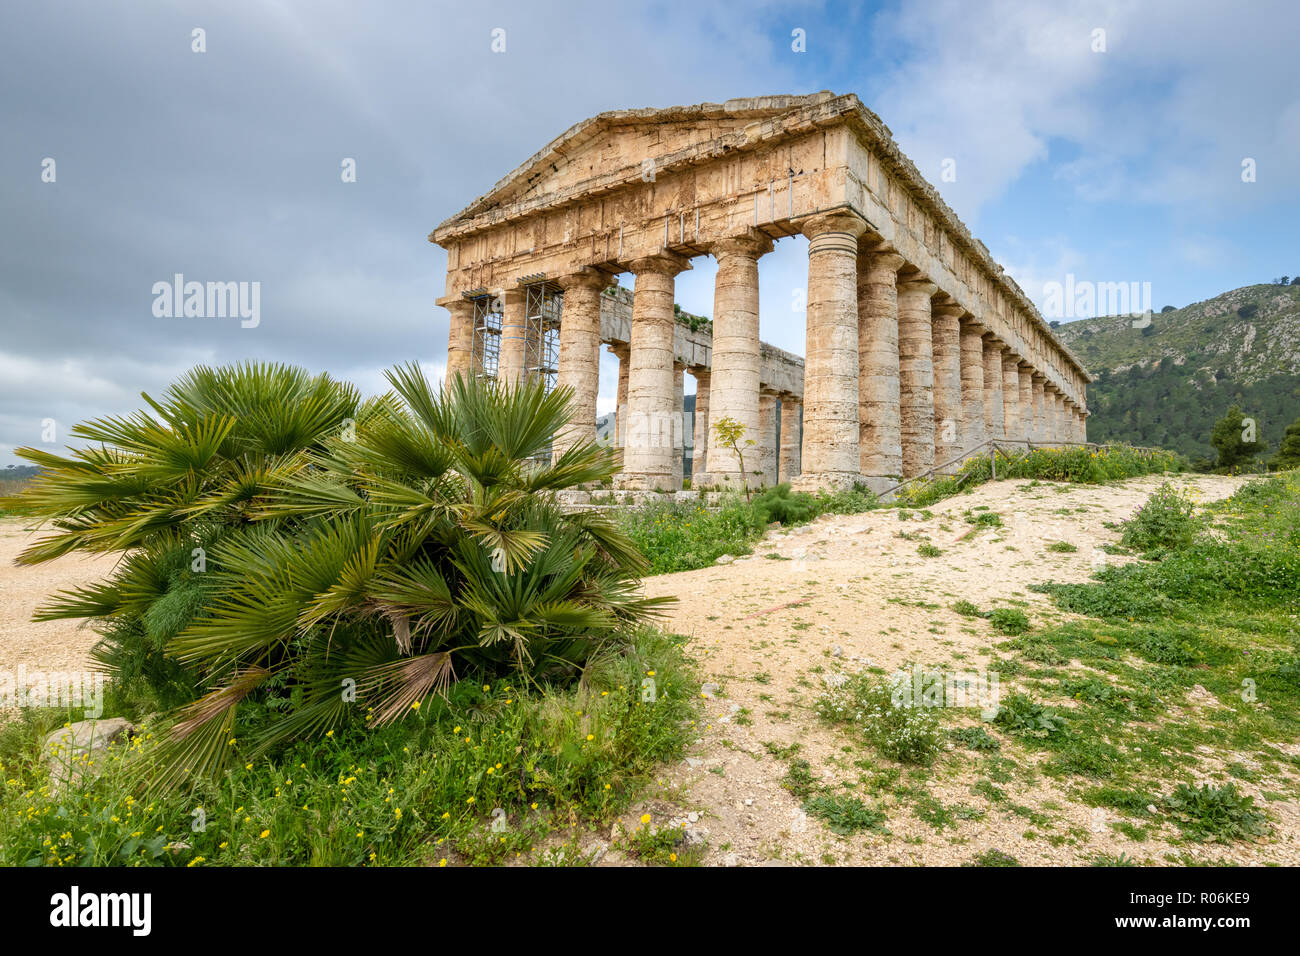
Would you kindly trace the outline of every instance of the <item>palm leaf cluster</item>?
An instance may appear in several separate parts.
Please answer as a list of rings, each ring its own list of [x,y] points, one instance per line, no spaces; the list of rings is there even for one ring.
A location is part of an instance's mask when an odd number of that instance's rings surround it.
[[[402,718],[458,677],[515,674],[534,682],[571,679],[597,650],[626,638],[659,604],[638,594],[645,562],[629,539],[600,513],[561,510],[553,492],[610,478],[618,464],[614,453],[594,442],[578,442],[551,461],[551,438],[570,416],[570,392],[525,383],[513,388],[456,378],[440,393],[414,364],[389,371],[392,391],[363,403],[351,386],[279,365],[244,365],[191,371],[146,412],[78,425],[73,434],[98,444],[63,457],[31,448],[18,453],[43,467],[40,478],[9,506],[42,520],[54,530],[25,551],[19,561],[35,564],[72,551],[120,552],[123,558],[108,581],[56,594],[38,618],[95,618],[105,638],[95,652],[118,681],[144,681],[164,700],[168,684],[186,691],[149,769],[156,782],[171,784],[224,767],[242,734],[258,752],[359,719],[373,726]]]

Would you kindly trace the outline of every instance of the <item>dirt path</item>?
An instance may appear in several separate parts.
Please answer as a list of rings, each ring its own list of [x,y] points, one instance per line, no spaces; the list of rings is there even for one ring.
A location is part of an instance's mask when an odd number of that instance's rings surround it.
[[[0,670],[14,671],[22,664],[30,671],[69,671],[86,669],[89,665],[88,652],[98,639],[96,634],[76,621],[32,622],[32,613],[54,592],[101,580],[110,573],[116,562],[116,556],[96,556],[68,555],[51,562],[34,566],[18,566],[14,562],[18,555],[45,533],[28,533],[23,522],[13,519],[0,519]]]
[[[1119,536],[1103,524],[1126,520],[1165,479],[1151,476],[1102,487],[1000,480],[934,505],[930,519],[901,521],[897,510],[823,518],[792,533],[770,533],[751,555],[732,564],[650,578],[647,592],[680,598],[668,627],[689,636],[708,680],[720,686],[689,759],[666,774],[661,798],[636,809],[663,824],[693,812],[707,835],[709,865],[756,865],[764,862],[951,865],[968,861],[988,849],[1009,853],[1025,864],[1079,864],[1105,852],[1158,861],[1174,850],[1154,837],[1138,844],[1098,822],[1097,814],[1040,774],[1030,787],[1003,782],[1011,812],[971,793],[980,776],[966,761],[941,761],[933,771],[911,771],[884,761],[819,720],[812,709],[828,678],[875,665],[891,671],[909,661],[961,670],[979,669],[991,646],[1001,640],[984,620],[960,617],[950,606],[962,598],[981,608],[1018,605],[1037,626],[1065,619],[1046,596],[1027,590],[1034,582],[1087,580],[1096,560],[1123,561],[1098,549]],[[895,804],[887,820],[892,836],[869,834],[840,838],[800,809],[801,802],[779,784],[790,766],[771,751],[796,745],[822,783],[853,783],[870,804],[873,779],[888,805],[893,782],[921,784],[957,817],[937,828],[907,807]],[[1278,842],[1189,851],[1239,862],[1300,861],[1294,841],[1300,818],[1294,801],[1268,804],[1281,819]],[[1244,479],[1218,476],[1191,476],[1174,480],[1204,502],[1230,496]],[[1008,527],[962,540],[972,528],[962,513],[982,506],[1000,513]],[[921,557],[917,549],[925,539],[942,550],[940,557]],[[1073,553],[1050,552],[1046,546],[1062,540],[1077,547]]]

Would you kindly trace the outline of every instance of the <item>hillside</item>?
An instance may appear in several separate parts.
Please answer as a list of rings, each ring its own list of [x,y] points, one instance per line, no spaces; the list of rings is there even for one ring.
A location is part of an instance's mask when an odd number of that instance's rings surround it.
[[[1126,316],[1108,316],[1062,324],[1054,331],[1099,379],[1089,386],[1089,439],[1099,441],[1120,440],[1175,449],[1193,458],[1214,456],[1208,439],[1214,422],[1234,403],[1257,421],[1260,435],[1275,452],[1286,425],[1300,417],[1300,287],[1265,284],[1243,287],[1202,302],[1152,316],[1147,328]]]

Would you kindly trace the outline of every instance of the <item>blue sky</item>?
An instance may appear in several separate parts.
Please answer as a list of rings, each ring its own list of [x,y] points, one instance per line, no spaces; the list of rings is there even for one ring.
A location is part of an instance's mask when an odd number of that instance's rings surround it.
[[[371,390],[383,389],[382,368],[416,358],[437,375],[446,357],[446,313],[432,304],[443,291],[445,258],[424,236],[567,127],[601,110],[696,103],[775,93],[857,92],[882,118],[926,177],[1036,302],[1051,281],[1150,282],[1155,306],[1187,304],[1235,287],[1300,272],[1295,225],[1300,208],[1300,8],[1292,2],[908,2],[904,4],[660,3],[445,4],[376,2],[6,5],[0,12],[0,101],[6,121],[0,157],[0,464],[12,463],[13,446],[40,443],[43,420],[57,421],[60,441],[75,420],[127,412],[194,363],[274,358],[332,372]],[[222,320],[166,319],[151,314],[152,285],[179,272],[192,279],[261,282],[263,315],[257,329]],[[791,308],[792,291],[804,283],[805,245],[789,238],[761,263],[762,337],[802,354],[804,316]],[[704,257],[679,279],[678,299],[686,309],[711,315],[713,266]],[[601,408],[612,405],[613,370],[602,366]],[[343,157],[357,159],[357,182],[339,181]],[[45,158],[57,161],[56,182],[40,181]],[[505,53],[490,49],[494,28],[506,30]],[[206,53],[192,51],[193,29],[205,30]],[[1256,182],[1243,183],[1241,163],[1255,160]],[[943,160],[955,160],[956,181],[941,181]],[[790,48],[795,29],[807,35],[804,53]]]

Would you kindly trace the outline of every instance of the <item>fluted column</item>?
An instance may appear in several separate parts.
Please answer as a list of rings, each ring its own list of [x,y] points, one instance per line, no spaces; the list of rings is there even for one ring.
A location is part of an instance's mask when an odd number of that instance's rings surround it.
[[[772,250],[772,241],[759,233],[753,231],[711,244],[710,253],[718,260],[715,289],[709,408],[710,424],[729,417],[744,426],[745,432],[741,440],[758,440],[760,363],[758,259]],[[710,433],[707,483],[743,487],[754,482],[752,476],[742,476],[738,455],[730,448],[722,446]]]
[[[791,396],[783,396],[781,403],[780,428],[780,457],[778,469],[778,483],[791,482],[800,475],[800,458],[802,434],[801,420],[802,404]]]
[[[987,440],[984,394],[983,335],[985,329],[968,314],[961,319],[960,332],[964,450],[974,449]]]
[[[1063,394],[1058,390],[1055,397],[1056,427],[1056,441],[1064,441],[1068,440],[1068,435],[1065,428],[1065,399]]]
[[[630,366],[630,351],[628,346],[622,344],[610,345],[610,351],[619,360],[619,368],[617,380],[615,415],[615,424],[613,437],[615,446],[620,448],[624,447],[626,440],[628,389]]]
[[[962,366],[960,317],[965,313],[960,305],[949,302],[935,302],[931,308],[933,317],[934,419],[935,464],[941,464],[952,461],[964,451],[963,439],[964,413],[962,398]],[[947,473],[955,472],[961,466],[959,461],[943,469]]]
[[[1079,441],[1084,442],[1088,442],[1087,433],[1087,420],[1090,414],[1086,409],[1080,409],[1079,426]]]
[[[935,284],[924,278],[900,280],[898,288],[900,376],[900,407],[903,477],[909,478],[933,467],[935,463],[935,420],[933,348],[931,298],[937,289]]]
[[[681,490],[684,479],[685,426],[684,395],[685,366],[674,363],[673,370],[674,404],[673,442],[673,490]]]
[[[498,361],[497,382],[504,384],[514,385],[522,379],[524,374],[526,346],[526,296],[522,287],[504,289],[500,294],[502,301],[502,327]]]
[[[990,333],[984,336],[983,347],[984,377],[985,423],[988,439],[1001,441],[1005,439],[1002,359],[1002,343]]]
[[[904,261],[902,256],[890,251],[868,251],[860,254],[858,262],[859,442],[860,471],[870,484],[878,484],[879,491],[902,474],[899,337],[897,271]]]
[[[449,304],[447,308],[449,313],[449,330],[448,353],[444,380],[449,381],[454,376],[465,374],[473,375],[472,360],[474,329],[473,324],[475,306],[473,300],[463,298]]]
[[[1026,442],[1033,441],[1036,427],[1033,398],[1032,371],[1028,363],[1021,361],[1018,368],[1020,419],[1021,438]]]
[[[762,487],[771,487],[777,483],[778,454],[777,439],[777,410],[778,400],[776,395],[764,392],[759,395],[759,429],[757,469],[761,471],[760,481]]]
[[[1024,437],[1020,415],[1019,358],[1006,347],[1002,354],[1004,425],[1004,429],[1007,440],[1013,442],[1022,442]]]
[[[560,429],[553,444],[553,453],[556,458],[575,443],[595,440],[597,397],[599,383],[601,294],[610,284],[610,275],[593,269],[584,269],[578,273],[562,278],[559,283],[564,291],[560,320],[557,387],[574,389],[573,411],[568,428]]]
[[[804,470],[798,485],[803,488],[850,487],[860,479],[857,277],[858,239],[866,229],[865,220],[853,213],[841,212],[816,215],[802,223],[802,230],[809,239],[809,259],[806,330],[804,437],[802,456]]]
[[[696,382],[695,405],[692,431],[693,443],[692,468],[692,481],[693,487],[703,483],[707,472],[707,464],[710,439],[710,413],[711,373],[708,368],[696,367],[690,370]]]
[[[666,253],[634,260],[627,265],[636,276],[631,329],[627,427],[623,471],[617,478],[618,487],[648,490],[672,490],[674,477],[673,455],[680,442],[681,416],[676,407],[674,384],[674,276],[690,266],[682,257]]]
[[[1032,376],[1033,402],[1034,418],[1033,440],[1037,443],[1044,443],[1048,441],[1048,434],[1046,412],[1045,380],[1041,373],[1034,372]]]
[[[1059,437],[1056,399],[1057,393],[1054,385],[1047,382],[1044,386],[1044,405],[1045,439],[1048,443],[1055,443],[1059,441]]]

